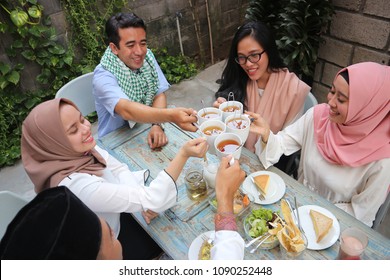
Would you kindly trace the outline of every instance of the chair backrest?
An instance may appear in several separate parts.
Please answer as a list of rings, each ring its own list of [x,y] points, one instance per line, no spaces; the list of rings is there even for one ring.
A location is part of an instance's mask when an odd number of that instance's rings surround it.
[[[377,230],[383,221],[386,216],[387,212],[388,213],[390,206],[390,186],[389,189],[386,200],[385,201],[381,206],[378,211],[375,218],[372,228],[375,230]]]
[[[62,97],[70,100],[74,102],[78,107],[83,115],[85,116],[95,111],[96,111],[95,105],[95,101],[92,92],[92,84],[93,72],[85,74],[74,79],[69,82],[59,89],[55,97],[58,98]]]
[[[304,107],[304,113],[309,109],[314,106],[318,104],[318,102],[314,96],[310,91],[305,100]]]
[[[22,207],[26,205],[29,201],[21,197],[16,194],[9,191],[1,191],[0,194],[0,239],[2,238],[5,233],[6,230],[8,225],[13,219]]]

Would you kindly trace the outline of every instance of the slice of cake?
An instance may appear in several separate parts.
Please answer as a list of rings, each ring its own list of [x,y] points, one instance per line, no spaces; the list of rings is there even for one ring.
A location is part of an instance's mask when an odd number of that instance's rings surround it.
[[[325,215],[317,211],[311,209],[310,212],[310,216],[312,220],[317,239],[317,243],[319,242],[326,236],[333,225],[333,219],[332,219]]]
[[[267,194],[269,184],[270,180],[270,176],[266,174],[264,175],[259,175],[254,177],[254,180],[255,184],[261,192],[265,195]]]

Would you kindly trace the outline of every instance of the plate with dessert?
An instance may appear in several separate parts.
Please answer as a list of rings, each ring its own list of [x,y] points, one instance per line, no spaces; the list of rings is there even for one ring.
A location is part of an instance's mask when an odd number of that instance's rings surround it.
[[[211,256],[211,252],[210,252],[212,245],[211,243],[210,245],[209,239],[212,240],[215,238],[215,231],[210,231],[203,233],[195,238],[191,244],[188,253],[188,259],[191,260],[210,260]]]
[[[243,183],[242,188],[243,192],[252,194],[254,198],[253,202],[258,204],[265,205],[272,204],[280,200],[284,195],[286,190],[286,186],[283,180],[280,176],[275,173],[267,171],[257,171],[247,176],[247,177]],[[261,193],[263,196],[262,200],[260,197]]]
[[[313,250],[322,250],[327,248],[331,246],[338,240],[340,233],[340,226],[338,221],[334,215],[328,210],[319,206],[315,205],[305,205],[298,208],[299,213],[302,227],[308,240],[308,244],[307,248]]]

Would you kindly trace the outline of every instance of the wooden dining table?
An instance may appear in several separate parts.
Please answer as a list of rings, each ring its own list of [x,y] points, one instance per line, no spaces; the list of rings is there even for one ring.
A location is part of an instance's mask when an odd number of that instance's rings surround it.
[[[214,190],[210,187],[204,199],[197,201],[192,200],[187,196],[184,176],[188,169],[201,166],[203,159],[190,158],[187,162],[177,181],[178,197],[176,205],[162,213],[149,224],[144,221],[141,213],[133,213],[134,217],[145,230],[171,258],[181,260],[188,259],[188,252],[192,242],[203,233],[214,230],[214,219],[215,211],[209,202],[208,197],[212,195]],[[168,166],[169,162],[173,159],[182,145],[189,140],[198,137],[199,133],[186,132],[171,123],[165,123],[165,132],[169,140],[168,144],[160,150],[152,150],[147,143],[147,136],[150,130],[150,124],[137,124],[131,129],[124,126],[97,140],[98,145],[105,149],[118,160],[127,164],[131,170],[136,171],[150,169],[150,175],[147,184],[156,177],[159,172]],[[280,170],[271,166],[267,171],[275,173],[282,178],[286,186],[286,191],[283,197],[292,200],[296,198],[298,206],[315,205],[327,209],[335,216],[340,226],[340,232],[349,227],[354,227],[360,229],[367,235],[369,242],[364,254],[364,259],[390,259],[390,240],[323,198]],[[339,238],[330,247],[320,250],[305,249],[301,258],[311,260],[336,259],[339,249]],[[256,155],[243,147],[239,161],[242,169],[248,174],[265,169]],[[259,249],[252,253],[246,248],[244,259],[252,260],[259,259],[271,260],[282,259],[279,246],[269,250]],[[252,202],[250,208],[264,207],[276,211],[280,211],[280,201],[267,205],[259,205]],[[249,240],[245,234],[243,226],[244,215],[237,217],[238,230],[245,242]],[[206,154],[209,162],[219,162],[218,158],[214,155]]]

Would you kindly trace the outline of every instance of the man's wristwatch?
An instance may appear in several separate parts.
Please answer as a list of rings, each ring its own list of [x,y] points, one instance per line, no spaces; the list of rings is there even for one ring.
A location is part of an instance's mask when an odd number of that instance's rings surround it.
[[[163,123],[152,123],[152,126],[156,125],[161,127],[159,128],[161,128],[164,132],[165,128]]]

